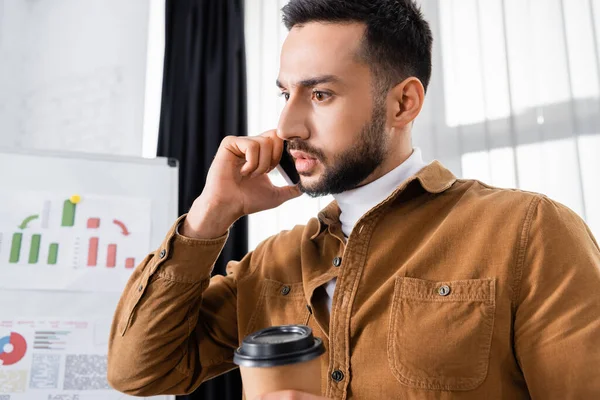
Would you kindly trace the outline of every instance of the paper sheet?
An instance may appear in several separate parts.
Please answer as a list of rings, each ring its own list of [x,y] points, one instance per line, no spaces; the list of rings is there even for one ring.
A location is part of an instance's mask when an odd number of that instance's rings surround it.
[[[133,397],[116,392],[109,387],[106,377],[108,326],[107,321],[21,318],[12,320],[0,320],[0,399],[5,400],[100,400],[133,399]],[[166,399],[167,396],[153,397],[153,399]]]
[[[146,199],[78,193],[2,192],[0,196],[0,289],[99,291],[120,292],[134,268],[150,250],[151,218],[151,201]]]

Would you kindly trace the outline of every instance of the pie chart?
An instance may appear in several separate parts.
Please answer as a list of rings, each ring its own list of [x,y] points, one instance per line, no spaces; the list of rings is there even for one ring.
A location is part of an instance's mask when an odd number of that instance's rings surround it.
[[[27,348],[27,344],[25,338],[21,335],[15,332],[11,332],[10,336],[0,337],[0,365],[11,365],[16,363],[21,360],[24,356],[26,352]]]

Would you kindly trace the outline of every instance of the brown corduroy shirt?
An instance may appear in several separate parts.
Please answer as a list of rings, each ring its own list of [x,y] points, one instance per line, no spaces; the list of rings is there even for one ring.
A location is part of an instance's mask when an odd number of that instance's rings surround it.
[[[127,393],[141,395],[191,392],[202,382],[233,368],[233,352],[245,335],[267,326],[285,324],[308,324],[325,343],[328,351],[322,358],[322,395],[335,399],[587,399],[600,398],[600,250],[588,227],[574,212],[540,194],[493,188],[473,180],[458,180],[436,161],[399,186],[394,193],[360,219],[345,244],[338,217],[340,210],[334,202],[306,224],[267,239],[240,261],[228,264],[228,276],[209,276],[227,237],[196,241],[176,234],[176,223],[158,250],[151,254],[136,268],[123,294],[114,317],[109,346],[108,375],[112,387]],[[322,285],[337,276],[337,284],[330,318]]]

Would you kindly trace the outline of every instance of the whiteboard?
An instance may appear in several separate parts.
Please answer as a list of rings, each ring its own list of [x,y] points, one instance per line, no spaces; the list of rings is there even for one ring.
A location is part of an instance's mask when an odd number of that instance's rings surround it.
[[[3,191],[17,190],[26,191],[33,189],[43,191],[95,192],[101,194],[120,196],[144,197],[152,200],[152,219],[151,238],[153,246],[158,246],[177,217],[178,197],[178,165],[176,160],[159,157],[151,159],[133,157],[65,152],[29,151],[0,148],[0,186]]]
[[[3,233],[0,243],[0,341],[7,331],[20,332],[29,345],[27,355],[12,365],[0,365],[0,393],[11,393],[11,400],[46,398],[53,393],[64,394],[78,394],[85,399],[120,399],[129,397],[103,388],[83,387],[94,380],[79,381],[68,374],[69,362],[72,370],[88,352],[91,361],[97,362],[106,351],[111,320],[121,293],[123,283],[117,279],[109,280],[112,290],[101,290],[83,285],[63,288],[45,288],[7,287],[7,279],[23,279],[22,275],[16,277],[5,272],[11,268],[26,271],[30,281],[35,281],[34,277],[55,272],[61,282],[60,269],[71,270],[72,266],[58,256],[54,264],[50,263],[50,256],[34,245],[33,240],[25,241],[26,236],[38,236],[42,247],[52,247],[53,243],[44,243],[48,231],[63,232],[66,238],[71,230],[92,231],[104,226],[116,237],[138,236],[147,238],[145,253],[158,247],[177,216],[178,166],[175,160],[163,158],[149,159],[76,153],[31,151],[0,149],[0,203],[13,204],[18,211],[2,210],[4,220],[15,217],[20,223],[5,227],[0,217],[0,229]],[[115,224],[111,218],[91,218],[82,211],[91,203],[94,213],[102,214],[102,202],[109,204],[110,212],[119,212],[120,203],[137,202],[145,205],[135,218],[145,221],[148,232],[135,231],[127,220],[131,213],[120,217],[122,224]],[[69,332],[75,355],[68,355],[69,350],[51,352],[40,345],[39,332],[48,331]],[[66,204],[70,195],[79,195],[78,209],[69,226],[60,226],[65,220],[65,209],[55,206],[54,198],[67,198],[62,204]],[[131,269],[119,264],[113,267],[105,266],[99,250],[98,263],[93,267],[86,266],[89,257],[80,257],[84,268],[93,269],[95,273],[131,273]],[[26,384],[25,391],[9,391],[1,385],[8,372],[24,371],[21,381],[13,379],[13,385]],[[19,263],[7,263],[15,247],[14,234],[22,234],[23,240]],[[62,357],[60,366],[56,363],[55,391],[43,389],[45,385],[52,388],[53,381],[47,371],[49,360],[58,360],[58,356]],[[57,246],[66,247],[58,237],[53,239]],[[51,205],[46,216],[41,208],[46,204]],[[44,368],[35,370],[36,363],[44,362]],[[61,337],[54,337],[55,343],[63,343]],[[27,208],[40,204],[39,211]],[[18,201],[10,203],[11,196]],[[82,245],[82,252],[89,250]],[[0,347],[0,362],[3,355]],[[6,233],[7,228],[15,232]],[[36,262],[32,263],[32,253]],[[136,265],[141,258],[136,257]]]

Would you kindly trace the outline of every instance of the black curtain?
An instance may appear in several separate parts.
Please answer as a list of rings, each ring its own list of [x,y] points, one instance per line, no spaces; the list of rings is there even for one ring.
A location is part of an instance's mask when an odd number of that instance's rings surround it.
[[[179,214],[187,212],[195,199],[202,191],[207,173],[221,140],[227,135],[246,136],[247,124],[243,0],[166,0],[165,56],[162,100],[158,149],[158,156],[171,157],[179,160]],[[179,396],[177,400],[216,399],[241,399],[241,382],[239,371],[235,370],[205,383],[189,396]],[[247,253],[248,228],[246,218],[241,218],[231,230],[229,239],[215,267],[215,274],[225,274],[226,261],[239,260]]]

